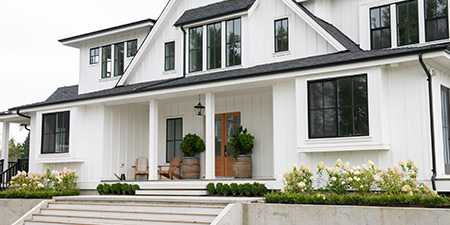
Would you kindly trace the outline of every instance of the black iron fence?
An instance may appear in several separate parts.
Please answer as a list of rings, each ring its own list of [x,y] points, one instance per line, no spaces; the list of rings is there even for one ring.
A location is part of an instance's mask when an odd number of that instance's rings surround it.
[[[18,161],[9,163],[8,164],[9,167],[0,174],[0,191],[7,189],[11,184],[11,178],[16,175],[19,171],[23,171],[28,172],[28,166],[29,160],[27,159],[18,159]]]
[[[4,165],[3,167],[4,163],[4,159],[0,159],[0,173],[3,172],[3,169]]]

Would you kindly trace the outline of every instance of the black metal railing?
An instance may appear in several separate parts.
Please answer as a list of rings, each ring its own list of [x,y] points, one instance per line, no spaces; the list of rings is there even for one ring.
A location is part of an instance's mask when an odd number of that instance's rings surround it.
[[[11,180],[13,176],[15,176],[18,172],[19,171],[23,171],[28,172],[28,164],[29,160],[27,159],[18,159],[18,161],[16,162],[8,163],[9,166],[10,164],[9,168],[8,168],[0,174],[0,191],[7,189],[11,184]]]
[[[4,163],[4,159],[0,159],[0,173],[3,172],[3,169],[4,165],[3,167]]]

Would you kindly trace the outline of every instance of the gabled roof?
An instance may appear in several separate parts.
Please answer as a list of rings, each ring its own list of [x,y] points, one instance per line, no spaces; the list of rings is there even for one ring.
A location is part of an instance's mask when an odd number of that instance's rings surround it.
[[[175,22],[174,26],[181,26],[210,19],[224,16],[245,11],[251,8],[255,0],[228,0],[224,1],[197,8],[185,11],[183,15]]]
[[[450,42],[446,43],[415,47],[410,47],[390,49],[385,49],[362,51],[350,51],[311,57],[280,62],[233,70],[224,71],[194,76],[189,76],[185,78],[178,78],[140,83],[131,85],[121,86],[106,90],[78,95],[78,86],[60,87],[44,102],[21,106],[10,109],[12,111],[19,109],[26,109],[38,107],[86,100],[97,99],[159,90],[201,84],[248,78],[253,77],[265,76],[280,73],[295,71],[302,71],[310,69],[363,62],[382,59],[398,57],[436,51],[443,51],[448,52],[450,49]]]

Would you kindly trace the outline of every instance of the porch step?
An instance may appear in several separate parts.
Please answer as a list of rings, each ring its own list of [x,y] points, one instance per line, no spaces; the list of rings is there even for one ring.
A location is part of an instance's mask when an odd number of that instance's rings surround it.
[[[23,224],[28,225],[53,224],[62,225],[79,225],[83,224],[88,225],[111,224],[135,224],[166,225],[173,224],[178,225],[209,224],[220,214],[225,207],[224,203],[212,203],[208,204],[191,202],[176,203],[172,201],[144,201],[139,197],[123,199],[105,196],[102,200],[89,200],[77,198],[70,200],[67,198],[57,199],[53,202],[49,202],[45,208],[41,208],[39,213],[33,214],[29,220],[25,220]]]
[[[165,189],[157,190],[159,189],[155,189],[153,190],[140,190],[136,191],[136,195],[141,196],[204,196],[208,195],[208,193],[206,189],[193,189],[195,190],[187,189],[183,189],[173,190]]]

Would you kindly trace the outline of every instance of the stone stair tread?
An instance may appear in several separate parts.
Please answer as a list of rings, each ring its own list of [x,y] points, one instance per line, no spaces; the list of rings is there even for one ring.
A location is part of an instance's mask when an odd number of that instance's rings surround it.
[[[83,222],[79,222],[61,221],[54,221],[36,220],[25,220],[24,223],[35,223],[52,224],[56,224],[73,225],[102,225],[105,223],[95,223]],[[109,224],[111,224],[110,222]]]
[[[178,223],[184,223],[203,224],[208,224],[212,223],[207,221],[193,220],[183,220],[163,219],[152,219],[132,218],[112,217],[91,216],[82,216],[60,215],[40,214],[33,214],[32,218],[39,217],[46,217],[67,218],[72,218],[87,219],[110,220],[129,221],[150,222],[157,222]]]
[[[115,210],[101,210],[83,209],[53,208],[45,208],[41,210],[56,211],[69,211],[88,212],[97,212],[102,213],[100,212],[120,213],[124,213],[131,214],[129,213],[138,214],[155,214],[174,215],[181,215],[200,216],[218,216],[218,213],[198,213],[186,212],[182,213],[172,212],[161,212],[141,211],[135,211]]]
[[[57,202],[50,202],[49,205],[65,205],[63,204],[72,205],[90,205],[103,206],[122,206],[143,207],[165,207],[186,208],[210,208],[223,209],[226,207],[222,205],[213,205],[193,204],[160,204],[154,203],[156,204],[135,203],[107,203],[87,202],[67,202],[59,201]]]

